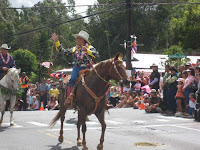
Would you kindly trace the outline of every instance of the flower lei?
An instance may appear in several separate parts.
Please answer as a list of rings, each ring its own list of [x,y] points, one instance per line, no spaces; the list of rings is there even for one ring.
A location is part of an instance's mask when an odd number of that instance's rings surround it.
[[[75,53],[76,57],[80,60],[83,59],[84,55],[85,57],[86,55],[82,50],[78,50],[82,47],[77,45],[75,49]],[[88,47],[88,46],[87,42],[84,46]]]
[[[0,55],[0,56],[4,64],[7,64],[9,62],[10,58],[10,54],[8,52],[7,54],[7,58],[6,62],[1,52]]]

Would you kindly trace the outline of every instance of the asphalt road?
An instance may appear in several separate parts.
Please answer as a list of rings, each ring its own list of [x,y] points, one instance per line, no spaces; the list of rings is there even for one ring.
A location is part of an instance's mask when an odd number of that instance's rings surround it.
[[[192,119],[172,117],[164,116],[160,114],[147,114],[142,110],[135,110],[131,108],[123,108],[119,109],[110,109],[110,116],[106,111],[106,122],[107,126],[104,144],[104,150],[155,150],[200,150],[200,123],[196,122]],[[60,121],[51,129],[47,127],[51,119],[56,115],[57,111],[15,111],[14,114],[15,126],[11,127],[9,125],[9,112],[6,112],[2,126],[0,128],[0,150],[79,150],[83,148],[76,146],[77,133],[76,128],[77,114],[72,110],[67,111],[64,129],[64,142],[59,144],[58,140],[60,125]],[[93,115],[89,117],[90,121],[87,122],[87,128],[86,139],[88,150],[95,150],[99,142],[101,131],[101,127],[96,117]],[[144,143],[157,144],[152,146],[145,146]],[[138,146],[137,143],[142,143],[142,146]]]

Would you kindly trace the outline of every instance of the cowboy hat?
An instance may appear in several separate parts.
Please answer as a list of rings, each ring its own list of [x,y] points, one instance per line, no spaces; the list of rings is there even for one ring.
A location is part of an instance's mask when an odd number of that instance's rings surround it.
[[[151,89],[150,93],[156,93],[158,92],[154,89]]]
[[[154,67],[158,67],[154,62],[151,67],[150,65],[150,68]]]
[[[85,31],[82,30],[77,34],[72,35],[75,37],[79,37],[83,39],[89,44],[90,44],[89,39],[88,41],[89,37],[89,34]]]
[[[4,49],[8,50],[12,48],[10,47],[9,49],[7,44],[2,44],[0,48],[0,49]]]

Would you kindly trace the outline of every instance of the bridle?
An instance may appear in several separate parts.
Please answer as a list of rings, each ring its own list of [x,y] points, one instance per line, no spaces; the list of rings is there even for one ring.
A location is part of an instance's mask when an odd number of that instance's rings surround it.
[[[114,59],[112,59],[112,64],[113,64],[110,69],[109,72],[109,76],[112,68],[113,67],[116,72],[122,81],[123,79],[121,75],[117,69]]]
[[[121,75],[117,69],[114,59],[112,59],[112,64],[109,70],[108,75],[110,75],[111,69],[114,68],[114,69],[120,78],[121,79],[123,79]],[[95,68],[96,67],[92,67],[93,69],[99,78],[102,79],[105,83],[109,82],[106,80],[102,77],[101,77]],[[85,55],[89,62],[90,62],[91,66],[92,66],[92,63],[87,54]]]

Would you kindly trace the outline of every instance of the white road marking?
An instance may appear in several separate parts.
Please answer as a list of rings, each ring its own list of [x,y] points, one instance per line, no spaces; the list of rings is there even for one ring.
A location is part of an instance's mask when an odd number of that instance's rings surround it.
[[[169,119],[180,120],[187,121],[191,121],[191,119],[185,118],[176,117],[168,116],[157,116],[157,118],[162,118]]]
[[[154,119],[157,121],[163,122],[167,122],[171,120],[163,119]]]
[[[105,120],[106,123],[117,125],[121,124],[123,123],[115,121],[109,120]]]
[[[178,125],[170,125],[174,127],[181,128],[191,130],[200,132],[200,130],[198,129],[191,128]]]
[[[23,127],[14,123],[14,126],[10,126],[10,123],[3,123],[2,122],[1,127],[7,127],[8,126],[14,128],[20,128]]]
[[[45,124],[38,122],[30,121],[32,122],[27,122],[29,123],[37,126],[44,127],[48,127],[50,125],[46,124]]]

